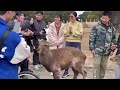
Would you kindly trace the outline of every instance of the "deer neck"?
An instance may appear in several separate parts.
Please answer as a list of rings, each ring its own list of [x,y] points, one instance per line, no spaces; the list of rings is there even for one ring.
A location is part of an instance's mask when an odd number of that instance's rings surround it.
[[[50,50],[48,49],[50,48],[48,48],[44,49],[41,53],[41,55],[46,55],[44,56],[48,55],[46,56],[52,56],[52,54]]]

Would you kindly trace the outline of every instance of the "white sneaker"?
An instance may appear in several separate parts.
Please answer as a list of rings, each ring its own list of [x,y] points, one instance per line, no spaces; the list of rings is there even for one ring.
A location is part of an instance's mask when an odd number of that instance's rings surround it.
[[[38,65],[34,65],[34,67],[32,67],[36,70],[40,70],[39,69]]]
[[[64,73],[62,77],[62,78],[66,78],[67,77],[71,75],[68,73]]]

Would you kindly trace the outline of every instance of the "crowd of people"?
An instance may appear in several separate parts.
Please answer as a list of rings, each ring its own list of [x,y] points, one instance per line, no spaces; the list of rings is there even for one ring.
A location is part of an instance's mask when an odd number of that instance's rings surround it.
[[[2,47],[0,54],[0,78],[3,79],[17,79],[18,77],[18,64],[20,67],[20,72],[27,71],[33,72],[33,71],[29,69],[29,57],[31,52],[33,52],[33,69],[38,70],[44,66],[40,63],[40,58],[37,49],[39,45],[39,40],[43,39],[48,41],[50,45],[49,49],[51,50],[61,48],[68,46],[69,46],[81,49],[81,43],[83,32],[83,27],[82,23],[77,20],[77,13],[75,12],[70,13],[69,18],[69,22],[65,23],[62,22],[62,17],[59,13],[54,16],[54,20],[52,23],[48,23],[48,26],[43,19],[44,14],[43,11],[36,11],[35,16],[35,18],[31,17],[28,17],[23,13],[11,11],[0,11],[0,40],[4,34],[5,31],[8,30],[10,31],[6,40],[6,41]],[[90,51],[93,53],[93,78],[96,79],[103,79],[105,75],[105,72],[109,55],[112,55],[116,48],[117,50],[118,48],[117,54],[120,54],[120,35],[118,41],[116,39],[116,31],[114,27],[110,21],[111,17],[111,12],[106,11],[104,12],[103,12],[101,16],[100,21],[98,24],[94,26],[90,33],[89,44]],[[120,65],[119,63],[115,64],[118,66],[115,71],[116,76],[115,77],[116,79],[120,79]],[[69,68],[65,69],[64,73],[62,76],[62,78],[69,76]]]

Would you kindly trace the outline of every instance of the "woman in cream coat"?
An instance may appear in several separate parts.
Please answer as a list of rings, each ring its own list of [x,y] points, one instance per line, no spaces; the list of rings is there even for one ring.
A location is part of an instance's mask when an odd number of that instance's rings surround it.
[[[54,22],[50,24],[50,25],[48,29],[48,41],[50,45],[50,50],[61,48],[65,47],[65,39],[63,29],[64,29],[64,25],[61,21],[62,19],[61,15],[55,15],[54,20]]]

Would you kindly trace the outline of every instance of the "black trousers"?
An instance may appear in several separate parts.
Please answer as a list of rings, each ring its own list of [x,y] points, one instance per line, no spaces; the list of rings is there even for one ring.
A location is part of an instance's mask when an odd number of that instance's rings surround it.
[[[19,72],[28,71],[28,67],[29,61],[30,60],[26,59],[22,62],[21,63],[20,65],[21,71]]]
[[[38,40],[33,40],[33,44],[35,48],[34,48],[33,61],[33,65],[35,65],[40,64],[40,60],[38,51],[37,50],[37,49],[39,45],[39,44]]]

